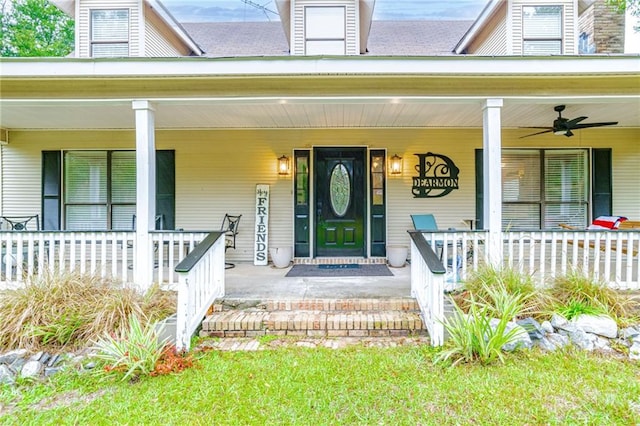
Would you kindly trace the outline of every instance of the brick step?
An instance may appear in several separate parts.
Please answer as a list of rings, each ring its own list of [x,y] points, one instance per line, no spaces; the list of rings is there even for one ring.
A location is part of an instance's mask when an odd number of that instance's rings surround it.
[[[419,312],[419,307],[416,300],[412,298],[399,298],[377,299],[370,298],[368,299],[317,299],[265,300],[227,299],[216,301],[212,307],[211,312],[216,312],[240,309],[250,309],[268,311],[341,311],[392,311],[415,312]]]
[[[201,336],[230,337],[253,337],[263,335],[281,335],[327,337],[363,337],[406,336],[414,334],[422,334],[426,332],[418,312],[405,310],[373,311],[363,311],[359,310],[343,311],[296,310],[227,310],[209,315],[203,322]]]

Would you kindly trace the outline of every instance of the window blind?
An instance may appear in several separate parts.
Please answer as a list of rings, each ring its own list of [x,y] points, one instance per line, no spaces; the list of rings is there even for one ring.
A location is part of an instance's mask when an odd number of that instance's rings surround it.
[[[587,219],[588,181],[588,162],[586,150],[546,150],[545,155],[545,228],[557,227],[559,223],[564,223],[579,227],[583,227]]]
[[[562,6],[525,6],[523,9],[523,36],[525,39],[536,38],[540,39],[561,38],[562,34]]]
[[[128,41],[129,35],[129,11],[126,9],[118,9],[114,10],[91,10],[91,41],[96,42],[123,41]]]

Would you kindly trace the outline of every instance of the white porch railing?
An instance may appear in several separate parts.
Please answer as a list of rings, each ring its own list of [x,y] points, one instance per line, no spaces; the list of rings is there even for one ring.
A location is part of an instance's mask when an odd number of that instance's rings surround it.
[[[106,278],[110,278],[127,283],[133,283],[134,270],[137,266],[136,257],[136,232],[106,232],[36,231],[0,231],[0,282],[4,284],[11,283],[18,284],[26,281],[29,276],[42,274],[46,272],[56,273],[75,272],[97,275]],[[207,232],[160,231],[151,231],[149,241],[149,249],[153,254],[153,269],[148,272],[154,281],[168,288],[175,288],[178,284],[178,276],[175,270],[176,265],[190,253],[200,241],[206,237]]]
[[[640,231],[621,231],[595,230],[583,231],[563,230],[561,231],[531,231],[503,232],[502,254],[503,264],[534,277],[540,285],[555,277],[565,275],[572,271],[582,271],[607,283],[614,289],[640,290]],[[441,231],[422,233],[426,239],[436,251],[446,269],[445,286],[456,281],[462,281],[481,265],[487,263],[488,255],[486,245],[487,231]]]
[[[178,350],[189,350],[191,337],[202,321],[208,309],[216,298],[224,296],[225,288],[225,240],[223,232],[212,232],[181,262],[176,267],[179,277],[178,300],[176,326],[177,333],[176,340],[176,346]]]
[[[410,232],[411,240],[411,293],[416,299],[420,307],[422,319],[429,333],[432,346],[439,346],[443,344],[444,340],[444,278],[446,270],[422,234],[417,231]]]

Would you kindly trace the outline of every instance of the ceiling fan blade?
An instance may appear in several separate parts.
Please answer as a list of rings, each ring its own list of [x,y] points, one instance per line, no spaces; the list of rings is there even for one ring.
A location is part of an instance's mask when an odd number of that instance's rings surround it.
[[[619,123],[617,122],[601,122],[597,123],[586,123],[578,124],[574,126],[570,127],[573,129],[579,129],[597,127],[605,126],[616,125]]]
[[[567,121],[563,124],[570,128],[574,128],[575,125],[584,120],[588,118],[589,117],[583,116],[579,116],[581,117],[578,117]]]
[[[545,128],[546,130],[523,136],[519,137],[521,138],[525,138],[528,137],[542,134],[547,133],[553,132],[553,129],[551,128]],[[539,128],[544,128],[542,127],[536,127]]]

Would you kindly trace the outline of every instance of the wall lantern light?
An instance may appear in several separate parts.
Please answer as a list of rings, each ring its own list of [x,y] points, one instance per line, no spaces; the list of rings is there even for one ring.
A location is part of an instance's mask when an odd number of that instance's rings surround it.
[[[282,155],[282,156],[278,158],[278,174],[281,175],[289,175],[290,171],[289,157]]]
[[[395,154],[390,158],[389,163],[389,174],[394,176],[398,176],[402,174],[402,157],[401,157],[396,154]]]

